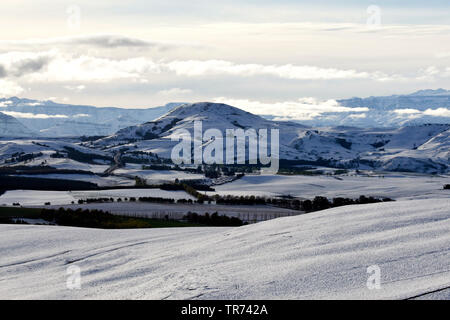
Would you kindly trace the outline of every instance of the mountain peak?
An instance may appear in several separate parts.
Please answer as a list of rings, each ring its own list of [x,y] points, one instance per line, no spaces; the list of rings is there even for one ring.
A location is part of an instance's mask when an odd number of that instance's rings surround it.
[[[221,103],[205,102],[197,102],[195,103],[190,103],[179,106],[172,110],[168,115],[177,115],[185,117],[192,115],[207,115],[211,114],[220,115],[225,115],[256,116],[238,108],[225,104]]]
[[[436,90],[431,89],[419,90],[409,95],[413,96],[435,96],[446,95],[450,95],[450,91],[442,88],[438,88],[440,89],[434,89]]]

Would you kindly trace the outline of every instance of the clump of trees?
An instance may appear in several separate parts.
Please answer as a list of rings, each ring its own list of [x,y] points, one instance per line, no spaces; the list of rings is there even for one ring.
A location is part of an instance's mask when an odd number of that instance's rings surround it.
[[[23,152],[18,152],[13,154],[12,154],[11,158],[4,161],[6,163],[25,162],[27,162],[39,157],[43,156],[43,154],[42,152],[34,153],[29,153],[27,154]]]
[[[254,195],[248,196],[235,196],[229,195],[225,196],[221,196],[215,195],[214,198],[217,204],[224,204],[245,205],[254,205],[258,204],[262,205],[266,204],[267,201],[265,197],[253,196]]]
[[[158,197],[140,197],[137,199],[141,202],[161,203],[174,203],[175,201],[174,199]]]
[[[385,198],[381,199],[372,197],[367,197],[362,194],[359,198],[355,199],[339,197],[329,200],[328,198],[320,196],[316,196],[313,200],[309,200],[299,201],[298,205],[299,209],[306,212],[310,212],[328,209],[330,208],[343,206],[357,204],[366,204],[383,202],[394,201],[389,198]]]
[[[340,206],[356,204],[365,204],[381,202],[394,201],[389,198],[381,198],[367,197],[363,195],[356,199],[339,197],[331,199],[321,196],[317,196],[311,200],[301,200],[290,197],[280,198],[269,198],[254,196],[233,196],[229,195],[225,196],[215,195],[213,198],[217,204],[242,205],[262,205],[267,204],[279,207],[308,212],[317,211]]]
[[[78,210],[66,209],[61,208],[57,210],[47,209],[42,209],[40,216],[41,219],[54,223],[58,225],[67,226],[78,226],[95,228],[98,227],[106,227],[109,222],[115,220],[115,216],[109,213],[97,210],[88,210],[76,209]]]
[[[138,187],[143,187],[147,186],[146,180],[138,176],[135,176],[135,186]]]
[[[91,203],[101,203],[110,202],[114,202],[114,198],[89,198],[87,199],[80,199],[78,200],[78,204]]]
[[[444,189],[448,190],[449,188],[450,190],[450,184],[446,184],[445,186],[444,184]]]
[[[229,217],[224,215],[220,215],[216,212],[212,214],[206,213],[203,216],[193,212],[190,212],[182,218],[188,222],[205,225],[212,226],[240,226],[244,225],[243,221],[236,217]]]

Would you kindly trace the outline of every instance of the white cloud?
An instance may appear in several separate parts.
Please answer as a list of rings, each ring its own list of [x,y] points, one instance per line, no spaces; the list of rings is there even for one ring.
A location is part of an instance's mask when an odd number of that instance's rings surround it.
[[[15,82],[5,79],[0,79],[0,97],[4,97],[15,96],[21,94],[25,90]]]
[[[12,105],[12,101],[6,100],[8,101],[4,101],[0,102],[0,107],[8,107],[11,103]]]
[[[450,52],[440,52],[438,53],[437,54],[436,52],[435,57],[440,59],[445,58],[446,58],[450,57]]]
[[[71,85],[67,86],[64,86],[64,88],[65,88],[72,91],[76,92],[80,92],[84,90],[86,87],[87,86],[83,85],[69,86]]]
[[[167,96],[171,96],[184,95],[191,94],[193,91],[189,89],[175,88],[170,88],[172,89],[162,90],[157,93],[163,95]]]
[[[349,118],[354,119],[363,119],[367,117],[368,116],[364,113],[360,114],[353,114],[349,115]]]
[[[40,114],[26,113],[22,112],[6,111],[1,111],[5,114],[12,116],[16,118],[35,119],[41,119],[60,118],[68,118],[68,116],[64,115],[54,115]]]
[[[88,114],[77,114],[72,116],[74,117],[72,118],[77,118],[90,117],[90,115]]]
[[[214,102],[228,104],[252,113],[262,115],[268,115],[275,116],[277,120],[311,120],[324,114],[325,113],[360,112],[365,112],[370,110],[365,107],[359,107],[355,108],[345,107],[341,105],[335,100],[331,100],[321,101],[314,98],[302,98],[295,101],[288,101],[271,103],[267,103],[242,99],[229,99],[222,97],[214,98]]]
[[[428,109],[423,112],[424,115],[427,115],[441,117],[450,117],[450,109],[446,108],[438,108],[436,109]]]
[[[26,75],[26,80],[32,82],[55,82],[88,81],[99,82],[108,81],[119,79],[141,78],[145,73],[160,73],[158,64],[149,59],[143,57],[124,59],[117,59],[103,58],[87,55],[79,55],[79,56],[61,52],[57,50],[50,50],[42,52],[11,52],[0,54],[0,65],[4,66],[7,76],[16,77],[21,77]],[[79,86],[74,88],[80,90],[82,87]]]
[[[429,108],[424,111],[422,111],[415,109],[397,109],[393,112],[401,116],[412,117],[417,117],[425,115],[429,116],[444,117],[450,117],[450,109],[446,108],[441,108],[433,109]]]
[[[84,55],[76,57],[72,57],[58,53],[52,60],[47,67],[47,71],[40,73],[36,73],[29,76],[31,81],[53,81],[58,82],[85,81],[102,82],[120,79],[139,79],[148,73],[160,73],[159,66],[151,60],[142,57],[118,60],[114,59],[96,57]]]
[[[79,55],[53,50],[38,52],[11,52],[0,54],[0,63],[8,79],[23,78],[28,82],[41,83],[64,82],[107,82],[117,80],[128,80],[139,83],[147,83],[157,75],[166,76],[176,75],[186,77],[230,76],[239,77],[254,77],[269,76],[283,79],[296,80],[369,80],[381,82],[397,80],[429,80],[438,77],[450,77],[450,68],[440,68],[433,66],[422,69],[415,75],[388,74],[380,71],[362,71],[354,69],[347,69],[331,68],[312,65],[301,65],[289,64],[279,65],[273,64],[239,63],[223,60],[178,60],[170,61],[160,60],[156,61],[147,57],[137,57],[122,59],[95,56],[86,54]],[[87,87],[83,84],[78,85],[65,85],[66,89],[76,92],[81,92]],[[176,89],[181,94],[187,94],[187,89],[174,88],[163,90],[162,94],[175,94]]]
[[[397,109],[393,111],[395,113],[400,115],[404,115],[417,114],[422,112],[416,109]]]
[[[219,60],[194,60],[180,61],[176,60],[163,65],[178,75],[189,76],[219,75],[252,76],[269,75],[287,79],[306,80],[323,80],[346,79],[371,79],[381,81],[391,80],[397,78],[397,76],[392,76],[379,72],[362,72],[351,69],[346,70],[333,68],[325,68],[305,65],[303,66],[289,64],[285,65],[240,64],[229,61]]]

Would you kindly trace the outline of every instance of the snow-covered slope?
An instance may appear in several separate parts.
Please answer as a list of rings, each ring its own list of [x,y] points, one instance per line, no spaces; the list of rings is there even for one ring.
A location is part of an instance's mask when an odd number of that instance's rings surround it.
[[[36,133],[26,127],[16,119],[13,117],[0,112],[0,137],[20,137],[31,136]]]
[[[282,218],[238,228],[187,228],[120,230],[103,230],[45,226],[0,225],[0,299],[71,299],[75,298],[170,299],[346,299],[402,299],[416,296],[450,299],[450,257],[449,253],[450,233],[450,199],[428,199],[342,207],[299,216]],[[68,267],[78,266],[81,271],[81,290],[67,290]],[[381,289],[368,290],[368,266],[378,266],[380,271]]]
[[[95,142],[93,147],[111,149],[127,146],[137,150],[155,153],[162,157],[169,158],[172,149],[177,142],[172,140],[177,129],[187,129],[192,135],[195,120],[201,120],[203,132],[212,128],[220,130],[225,137],[225,129],[247,129],[252,128],[257,130],[262,128],[273,129],[278,129],[280,133],[280,158],[312,164],[351,168],[371,169],[373,168],[394,171],[409,171],[431,173],[438,173],[447,172],[449,168],[449,151],[446,145],[450,128],[450,124],[436,124],[411,126],[395,129],[382,128],[378,129],[368,129],[347,127],[311,128],[293,122],[271,121],[228,105],[204,102],[182,105],[156,120],[139,125],[122,129],[115,134]],[[204,145],[209,142],[203,141]]]
[[[84,136],[107,135],[111,134],[122,128],[140,123],[144,120],[152,120],[166,113],[180,103],[170,103],[161,107],[142,109],[110,108],[100,108],[89,106],[63,104],[55,103],[51,101],[40,101],[13,97],[0,99],[0,111],[14,117],[24,125],[43,136],[50,137]]]

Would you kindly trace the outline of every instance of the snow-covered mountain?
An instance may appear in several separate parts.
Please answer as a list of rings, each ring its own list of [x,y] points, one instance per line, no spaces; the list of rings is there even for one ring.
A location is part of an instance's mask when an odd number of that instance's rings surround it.
[[[0,112],[15,118],[32,132],[32,136],[55,137],[110,135],[124,128],[153,120],[163,115],[182,103],[169,103],[164,106],[144,109],[109,108],[100,108],[89,106],[62,104],[49,101],[13,98],[0,98]],[[325,112],[311,119],[299,121],[301,124],[315,127],[332,126],[349,126],[365,128],[384,127],[397,127],[430,123],[450,124],[450,91],[442,89],[436,90],[421,90],[411,94],[362,98],[357,97],[349,99],[337,100],[339,105],[350,108],[365,108],[367,111],[351,112]],[[9,131],[4,127],[0,127],[1,131],[10,136],[14,131]],[[277,117],[274,115],[264,115],[265,119],[270,120]],[[243,121],[236,116],[236,122]],[[313,111],[314,105],[310,107]]]
[[[204,102],[182,105],[156,120],[122,129],[115,134],[93,142],[92,147],[110,150],[127,147],[135,151],[152,152],[169,159],[173,146],[179,142],[172,140],[177,129],[186,129],[192,134],[195,120],[202,120],[203,132],[209,129],[219,129],[224,137],[226,129],[262,129],[278,129],[280,133],[280,158],[292,161],[290,163],[323,165],[339,167],[436,173],[447,172],[449,168],[450,150],[448,146],[450,138],[450,124],[428,124],[402,127],[398,129],[367,129],[347,127],[332,127],[312,128],[292,122],[271,121],[228,105]],[[209,141],[203,141],[205,146]]]
[[[129,126],[138,124],[145,120],[152,120],[166,113],[181,103],[170,103],[164,106],[144,109],[137,109],[115,108],[111,107],[101,108],[90,106],[61,104],[50,101],[42,101],[26,99],[20,99],[16,97],[0,99],[0,111],[7,115],[16,118],[20,123],[34,132],[34,136],[52,137],[87,136],[109,135],[120,129]],[[8,131],[0,122],[0,130],[12,136],[15,131]]]
[[[438,89],[436,90],[421,90],[411,94],[405,95],[397,95],[376,97],[343,99],[337,101],[343,106],[353,108],[368,108],[366,112],[357,114],[341,113],[327,113],[318,118],[303,123],[314,125],[347,125],[363,127],[397,127],[407,125],[416,125],[428,123],[441,123],[446,124],[450,123],[450,90]]]
[[[31,136],[36,133],[29,129],[13,117],[8,115],[1,112],[0,113],[0,137],[22,137]]]

